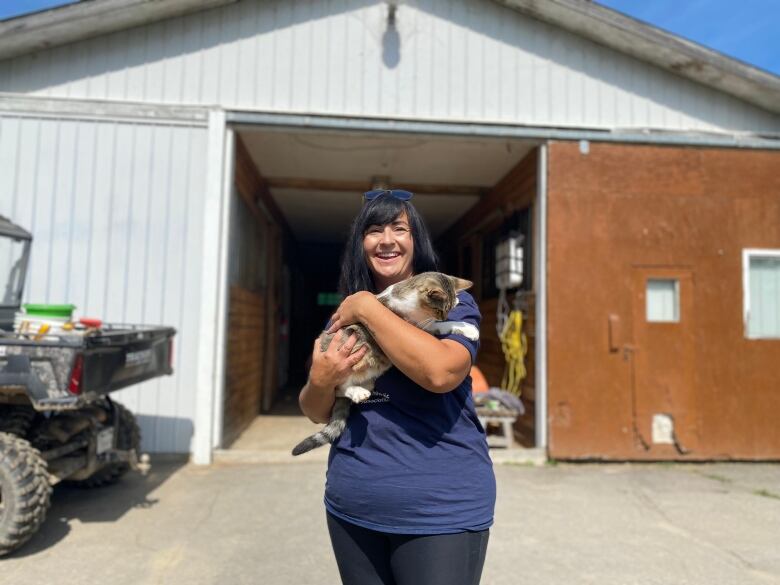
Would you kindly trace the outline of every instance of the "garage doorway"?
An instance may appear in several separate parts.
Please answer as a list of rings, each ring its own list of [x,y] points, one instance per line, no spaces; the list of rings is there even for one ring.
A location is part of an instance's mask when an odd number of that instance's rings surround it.
[[[231,258],[230,288],[222,445],[229,447],[259,416],[268,415],[302,418],[297,405],[297,393],[305,381],[313,342],[339,302],[337,283],[342,250],[351,221],[360,209],[362,192],[379,185],[409,189],[415,193],[413,202],[427,222],[445,271],[472,279],[477,300],[483,289],[483,236],[494,231],[521,206],[531,207],[535,187],[517,182],[518,169],[535,174],[534,154],[538,144],[525,140],[368,132],[329,131],[241,125],[236,127],[234,211],[231,221]],[[500,384],[499,363],[503,359],[495,330],[495,302],[486,297],[483,338],[478,367],[483,357],[491,386]],[[527,447],[533,444],[533,397],[529,395],[527,413],[517,435],[527,437]],[[472,252],[468,259],[462,252],[465,247]]]

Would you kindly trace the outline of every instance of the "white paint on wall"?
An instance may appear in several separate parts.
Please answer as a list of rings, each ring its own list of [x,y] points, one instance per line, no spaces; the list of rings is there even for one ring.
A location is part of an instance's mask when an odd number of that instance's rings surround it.
[[[410,0],[399,5],[396,15],[397,37],[387,27],[387,3],[374,0],[244,0],[230,5],[90,39],[0,63],[0,91],[49,96],[176,104],[218,105],[223,108],[323,114],[491,122],[539,126],[753,132],[780,131],[780,117],[747,103],[486,0]]]
[[[229,191],[226,187],[224,172],[226,149],[226,124],[224,111],[215,110],[210,113],[208,130],[206,162],[208,170],[205,177],[203,205],[202,239],[206,243],[202,248],[199,262],[201,270],[200,295],[200,326],[197,335],[197,358],[193,363],[197,371],[195,433],[193,444],[193,461],[198,464],[210,464],[216,427],[222,425],[215,425],[215,413],[222,413],[221,401],[224,382],[223,375],[224,361],[223,357],[225,340],[224,330],[226,303],[225,299],[227,275],[226,257],[227,239],[226,228],[229,223]]]
[[[0,123],[0,212],[34,234],[31,262],[22,302],[74,303],[78,315],[98,317],[109,323],[162,324],[176,327],[174,374],[128,388],[113,395],[140,417],[144,451],[189,453],[195,412],[195,368],[200,318],[201,257],[203,246],[203,191],[206,145],[206,128],[151,123],[42,118],[1,114]]]

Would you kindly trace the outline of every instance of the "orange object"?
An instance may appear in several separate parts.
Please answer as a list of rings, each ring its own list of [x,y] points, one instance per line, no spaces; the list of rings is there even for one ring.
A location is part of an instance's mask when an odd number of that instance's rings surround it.
[[[479,368],[475,364],[471,369],[470,374],[472,381],[472,393],[479,393],[486,392],[490,389],[486,379]]]

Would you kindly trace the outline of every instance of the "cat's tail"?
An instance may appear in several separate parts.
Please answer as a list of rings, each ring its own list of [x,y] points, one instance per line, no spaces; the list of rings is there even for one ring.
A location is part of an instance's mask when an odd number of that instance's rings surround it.
[[[302,454],[328,443],[333,443],[344,431],[349,413],[351,399],[339,397],[335,402],[330,421],[322,430],[306,438],[293,448],[292,453],[295,456]]]

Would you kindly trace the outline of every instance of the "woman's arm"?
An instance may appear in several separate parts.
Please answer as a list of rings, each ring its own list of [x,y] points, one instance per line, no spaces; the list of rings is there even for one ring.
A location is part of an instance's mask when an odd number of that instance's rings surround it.
[[[457,387],[466,378],[471,366],[471,355],[464,345],[452,340],[441,340],[405,321],[380,303],[373,294],[360,292],[346,298],[333,317],[332,330],[357,322],[361,323],[368,328],[374,338],[394,365],[408,377],[427,390],[437,393],[446,393]]]
[[[359,362],[367,350],[365,346],[351,353],[358,338],[353,334],[339,349],[340,336],[344,333],[340,331],[329,345],[328,350],[321,352],[319,338],[315,340],[312,356],[312,365],[307,383],[303,387],[299,395],[299,405],[303,413],[311,420],[316,423],[325,423],[329,422],[335,399],[335,388],[349,377],[353,366]]]

